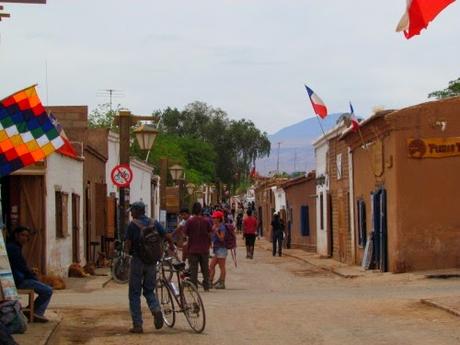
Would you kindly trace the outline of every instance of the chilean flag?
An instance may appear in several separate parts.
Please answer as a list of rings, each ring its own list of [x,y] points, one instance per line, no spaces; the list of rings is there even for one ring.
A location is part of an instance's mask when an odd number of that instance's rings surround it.
[[[435,19],[437,15],[455,0],[407,0],[407,8],[396,29],[397,32],[404,31],[404,34],[407,39],[420,34],[421,30],[426,29],[429,23]]]
[[[311,89],[307,86],[305,85],[308,94],[312,104],[314,111],[317,115],[323,119],[327,116],[328,112],[328,111],[326,106],[319,96]]]

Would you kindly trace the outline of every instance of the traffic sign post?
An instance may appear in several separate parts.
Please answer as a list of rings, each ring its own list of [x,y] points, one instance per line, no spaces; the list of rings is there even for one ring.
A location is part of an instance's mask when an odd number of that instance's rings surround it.
[[[119,188],[124,188],[129,187],[130,184],[133,178],[133,173],[131,169],[128,164],[119,164],[112,169],[111,173],[111,177],[113,184],[117,186]]]

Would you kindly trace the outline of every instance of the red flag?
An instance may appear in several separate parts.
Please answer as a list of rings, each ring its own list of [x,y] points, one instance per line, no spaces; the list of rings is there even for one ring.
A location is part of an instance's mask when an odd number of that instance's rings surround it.
[[[399,23],[396,30],[397,32],[404,31],[404,34],[407,39],[420,34],[421,30],[426,29],[429,23],[434,20],[439,13],[456,0],[407,0],[407,9]]]

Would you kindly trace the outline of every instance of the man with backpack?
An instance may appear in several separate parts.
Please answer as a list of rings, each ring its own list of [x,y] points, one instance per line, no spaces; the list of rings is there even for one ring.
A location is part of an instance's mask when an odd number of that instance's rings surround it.
[[[127,250],[131,256],[129,283],[129,297],[130,311],[133,323],[133,327],[129,331],[132,333],[143,333],[143,325],[140,296],[142,292],[153,315],[155,328],[159,329],[163,327],[163,317],[159,303],[156,298],[154,290],[156,285],[156,265],[162,254],[162,238],[166,239],[170,245],[170,249],[174,251],[174,246],[171,234],[168,234],[159,222],[153,220],[145,215],[145,204],[141,201],[131,204],[130,211],[133,219],[129,224],[125,236]]]

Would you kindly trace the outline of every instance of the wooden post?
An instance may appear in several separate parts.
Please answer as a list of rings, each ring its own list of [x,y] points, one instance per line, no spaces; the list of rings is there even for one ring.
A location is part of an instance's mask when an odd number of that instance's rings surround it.
[[[120,160],[120,164],[129,164],[130,129],[132,118],[131,112],[126,110],[120,110],[119,113],[118,121],[120,133],[119,150]],[[118,240],[123,239],[127,226],[127,209],[129,206],[129,190],[126,188],[119,188],[119,217]]]

